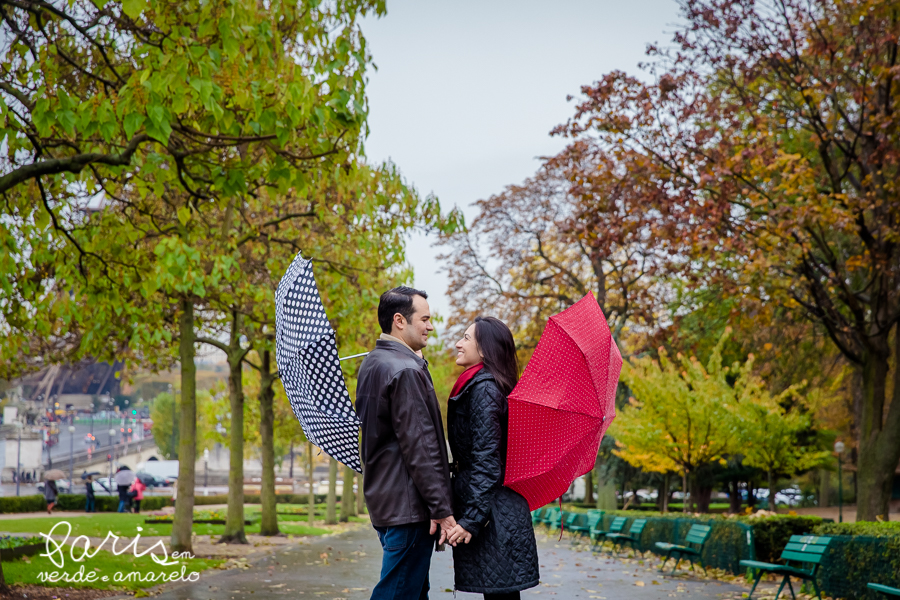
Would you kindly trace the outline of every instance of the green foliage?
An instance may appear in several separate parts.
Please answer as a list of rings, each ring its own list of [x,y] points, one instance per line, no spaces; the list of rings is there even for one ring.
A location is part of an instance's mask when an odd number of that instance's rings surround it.
[[[819,575],[819,583],[825,593],[831,596],[853,600],[879,600],[884,597],[866,589],[866,584],[872,582],[900,588],[900,522],[858,522],[854,523],[823,523],[814,529],[815,535],[833,536]]]
[[[11,549],[29,545],[31,545],[43,543],[43,538],[35,536],[27,537],[4,536],[0,536],[0,549]]]
[[[763,517],[738,517],[737,520],[752,527],[755,544],[757,560],[768,562],[776,562],[785,546],[792,535],[803,535],[812,533],[816,527],[822,523],[821,517],[806,516],[776,515]]]
[[[847,522],[843,523],[833,522],[819,524],[814,531],[816,535],[838,536],[858,536],[881,537],[891,538],[900,536],[900,521],[876,522],[861,521],[850,523]]]
[[[31,496],[22,496],[18,497],[8,496],[0,497],[0,513],[12,513],[31,512],[46,511],[46,503],[42,495],[33,495]]]
[[[683,543],[683,539],[691,524],[710,524],[713,529],[702,553],[704,564],[740,574],[739,560],[752,559],[770,562],[777,560],[791,536],[818,532],[823,522],[820,517],[785,515],[778,515],[762,517],[735,517],[720,515],[685,516],[678,513],[663,513],[648,511],[605,511],[603,525],[608,528],[615,517],[625,517],[629,519],[626,530],[634,518],[649,519],[640,539],[644,548],[658,554],[662,553],[654,547],[655,542]],[[586,512],[587,508],[572,507],[572,512]],[[747,532],[751,532],[752,548],[748,545]],[[567,512],[571,505],[563,505]]]
[[[695,357],[677,356],[673,362],[664,349],[660,348],[658,361],[648,357],[633,358],[623,364],[622,379],[633,393],[628,405],[620,411],[610,430],[617,443],[616,454],[633,464],[650,471],[691,473],[702,465],[721,460],[725,455],[737,450],[739,430],[731,414],[737,403],[736,393],[726,378],[730,370],[722,365],[721,352],[724,336],[711,356],[705,369]]]
[[[152,561],[150,555],[137,558],[131,553],[126,552],[120,555],[116,555],[106,550],[101,550],[88,561],[90,570],[99,569],[98,581],[90,583],[41,582],[39,573],[58,571],[73,574],[84,568],[84,562],[75,562],[67,558],[63,569],[56,568],[48,557],[34,556],[27,560],[14,560],[3,564],[4,574],[8,582],[23,585],[36,585],[52,587],[65,587],[136,591],[158,585],[159,582],[139,582],[131,581],[115,582],[114,577],[117,572],[125,574],[133,572],[168,572],[180,571],[180,567],[161,567]],[[201,571],[221,565],[225,562],[219,559],[201,558],[193,558],[184,562],[188,572],[193,571]],[[110,578],[105,582],[101,580],[104,575]]]
[[[176,424],[181,410],[177,402],[177,396],[172,393],[165,392],[156,396],[152,403],[150,411],[150,417],[153,422],[152,430],[154,439],[162,456],[169,460],[177,458],[177,451],[179,443],[179,432]],[[173,426],[175,432],[173,445]]]

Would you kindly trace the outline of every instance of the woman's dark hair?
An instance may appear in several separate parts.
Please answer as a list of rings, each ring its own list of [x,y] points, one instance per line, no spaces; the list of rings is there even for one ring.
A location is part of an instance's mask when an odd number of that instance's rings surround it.
[[[407,321],[411,320],[414,313],[413,302],[413,297],[417,295],[427,299],[428,295],[423,291],[404,286],[400,286],[387,291],[381,296],[377,312],[379,324],[383,333],[390,334],[392,330],[392,326],[394,315],[398,313],[402,315]]]
[[[475,318],[475,341],[483,357],[484,368],[494,377],[502,393],[506,396],[510,394],[518,381],[518,364],[513,335],[507,325],[502,321],[493,317],[480,317]]]

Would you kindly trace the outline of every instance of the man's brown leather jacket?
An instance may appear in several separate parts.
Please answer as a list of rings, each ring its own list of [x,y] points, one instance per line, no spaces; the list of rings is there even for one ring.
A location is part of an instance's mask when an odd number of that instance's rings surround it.
[[[439,406],[426,362],[401,343],[379,339],[361,366],[358,379],[356,408],[361,420],[362,434],[362,460],[364,464],[364,495],[373,526],[392,526],[444,518],[452,514],[451,490],[447,450]]]

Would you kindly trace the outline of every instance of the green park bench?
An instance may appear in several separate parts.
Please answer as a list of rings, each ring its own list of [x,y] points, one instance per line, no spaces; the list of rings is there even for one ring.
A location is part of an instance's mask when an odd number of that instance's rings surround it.
[[[676,558],[676,562],[671,574],[674,574],[682,559],[687,558],[690,562],[691,566],[691,570],[694,570],[694,558],[697,558],[701,566],[705,569],[702,560],[701,552],[711,532],[711,526],[705,525],[693,524],[685,537],[685,543],[682,545],[660,542],[656,542],[655,546],[661,550],[666,552],[665,558],[658,571],[663,571],[666,562],[671,558]]]
[[[577,533],[580,535],[588,535],[593,528],[595,528],[602,518],[604,511],[598,510],[589,510],[583,518],[578,520],[572,525],[567,525],[573,533]]]
[[[549,520],[548,525],[549,530],[559,529],[563,523],[564,518],[566,517],[566,513],[558,509],[550,509],[554,511]]]
[[[564,520],[564,525],[563,530],[573,532],[575,531],[575,527],[579,526],[586,521],[586,513],[581,513],[573,512],[571,513],[566,513],[566,517]]]
[[[629,544],[635,552],[644,553],[640,543],[641,534],[647,522],[647,519],[635,519],[632,523],[628,534],[622,533],[607,533],[605,537],[613,543],[613,550],[618,554],[618,547]]]
[[[896,588],[881,584],[873,583],[868,583],[867,588],[877,592],[879,592],[887,596],[900,597],[900,588]]]
[[[821,594],[815,578],[825,551],[831,541],[830,537],[807,536],[791,536],[780,557],[784,564],[778,564],[749,560],[741,560],[739,565],[757,571],[752,589],[748,598],[752,598],[753,593],[763,573],[770,573],[784,576],[775,597],[776,600],[786,583],[790,591],[792,598],[796,598],[795,594],[790,582],[790,577],[795,577],[804,581],[811,581],[816,592],[817,597],[821,599]]]
[[[557,507],[552,507],[544,509],[543,515],[541,519],[541,523],[548,526],[553,522],[561,510]]]
[[[609,530],[604,530],[600,529],[601,524],[599,521],[596,529],[591,530],[591,539],[595,542],[603,542],[602,538],[611,533],[621,533],[627,521],[626,517],[615,517],[610,526]]]
[[[543,508],[539,508],[531,512],[532,518],[532,523],[534,527],[542,522],[542,515],[545,509]]]

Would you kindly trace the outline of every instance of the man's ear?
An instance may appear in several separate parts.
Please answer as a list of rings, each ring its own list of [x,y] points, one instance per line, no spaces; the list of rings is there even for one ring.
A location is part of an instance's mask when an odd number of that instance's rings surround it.
[[[403,315],[399,313],[395,313],[393,319],[394,324],[397,328],[401,330],[405,328],[407,322]]]

